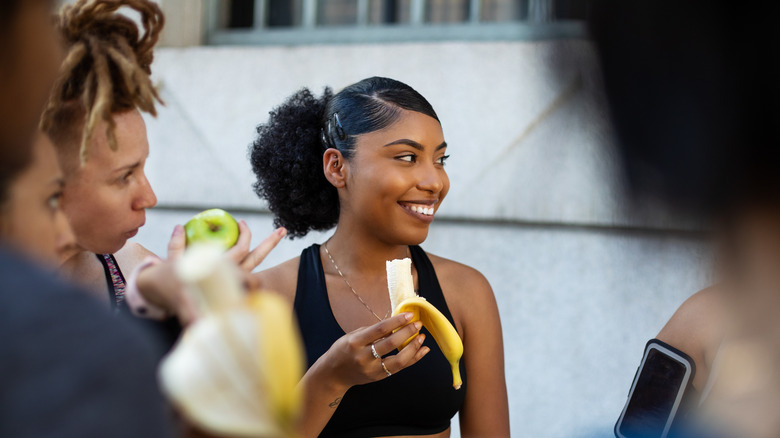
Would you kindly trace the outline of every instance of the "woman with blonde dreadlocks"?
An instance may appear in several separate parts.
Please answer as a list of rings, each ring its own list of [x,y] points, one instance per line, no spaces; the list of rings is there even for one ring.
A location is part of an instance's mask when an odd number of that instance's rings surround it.
[[[65,178],[62,207],[73,229],[80,251],[65,261],[64,268],[69,275],[96,290],[105,290],[107,281],[110,295],[100,294],[115,310],[124,307],[124,279],[120,265],[126,270],[131,269],[150,253],[140,245],[127,242],[145,222],[145,209],[155,206],[156,198],[143,170],[149,151],[145,125],[140,110],[156,116],[155,100],[161,101],[149,78],[154,46],[158,39],[164,19],[158,6],[148,1],[136,0],[106,0],[102,1],[79,1],[60,10],[58,26],[66,46],[66,55],[43,117],[42,126],[55,145]],[[132,20],[115,12],[121,6],[128,6],[140,13],[144,31],[139,37],[139,29]]]
[[[145,209],[156,205],[157,200],[144,172],[149,146],[142,111],[156,116],[155,101],[161,101],[150,79],[153,50],[165,21],[160,8],[148,0],[79,0],[75,4],[63,6],[58,16],[57,26],[65,45],[66,54],[41,121],[41,127],[55,145],[65,181],[61,206],[75,234],[77,250],[62,261],[65,274],[85,286],[117,313],[128,309],[125,299],[126,275],[152,253],[136,243],[128,242],[145,222]],[[180,330],[176,321],[171,319],[162,324],[148,324],[154,339],[163,349],[172,344]],[[143,31],[129,18],[116,12],[121,7],[128,7],[138,12]]]
[[[128,308],[124,290],[138,292],[133,280],[141,269],[159,260],[150,252],[135,242],[128,242],[145,222],[145,209],[156,205],[156,197],[143,171],[150,149],[141,111],[156,116],[155,101],[161,101],[150,79],[153,50],[164,24],[164,18],[159,7],[149,0],[80,0],[72,5],[66,5],[60,12],[58,26],[66,46],[66,56],[42,120],[42,128],[55,144],[65,179],[62,207],[73,229],[79,250],[64,262],[64,270],[73,278],[100,292],[99,296],[117,311]],[[131,296],[134,312],[158,319],[174,315],[183,320],[182,314],[191,310],[174,284],[159,275],[144,283],[151,286]],[[276,232],[250,253],[251,232],[244,221],[239,221],[239,240],[227,255],[248,272],[254,269],[282,236]],[[183,226],[175,226],[169,249],[181,250],[185,244]],[[143,33],[133,21],[116,11],[122,7],[129,7],[139,14]],[[163,331],[165,343],[173,341],[178,332],[177,321],[170,321],[169,328]],[[169,272],[164,269],[148,269],[157,272]],[[130,273],[126,281],[124,273]]]
[[[135,273],[150,260],[159,260],[150,252],[135,242],[128,242],[145,222],[145,210],[158,202],[143,169],[150,151],[142,111],[156,116],[155,101],[161,101],[150,79],[153,50],[164,24],[164,18],[158,5],[148,0],[81,0],[62,8],[58,18],[58,27],[65,44],[66,55],[42,119],[42,128],[55,145],[65,181],[61,206],[75,234],[78,251],[64,261],[63,268],[66,274],[96,292],[98,297],[117,312],[129,310],[125,292]],[[179,325],[171,313],[159,315],[164,324],[149,324],[164,346],[170,346],[179,334]],[[116,11],[126,6],[139,13],[141,28],[132,20]],[[242,220],[240,224],[242,248],[248,248],[251,235]],[[183,228],[177,225],[171,242],[183,242]]]

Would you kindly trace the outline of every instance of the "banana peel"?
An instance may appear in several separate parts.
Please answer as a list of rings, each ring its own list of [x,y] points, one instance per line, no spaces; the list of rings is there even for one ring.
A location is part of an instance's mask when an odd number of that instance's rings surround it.
[[[188,421],[204,431],[217,435],[243,437],[296,437],[296,424],[302,409],[302,397],[298,385],[304,371],[304,351],[291,305],[283,298],[272,292],[257,291],[247,295],[242,289],[234,265],[216,254],[212,249],[193,247],[184,254],[178,274],[201,306],[202,316],[187,328],[174,348],[160,364],[159,375],[162,390]]]
[[[259,369],[264,375],[266,383],[266,396],[273,401],[270,405],[274,418],[285,430],[287,436],[294,435],[293,429],[301,412],[302,395],[298,385],[304,374],[304,351],[297,324],[294,319],[293,310],[287,301],[273,292],[254,292],[247,297],[247,305],[258,317],[258,355],[266,360],[267,367]]]
[[[456,390],[463,386],[459,367],[459,362],[463,354],[463,346],[462,341],[456,330],[447,318],[434,306],[422,297],[417,296],[413,287],[413,279],[411,273],[411,260],[408,258],[386,262],[387,277],[393,316],[405,312],[409,312],[413,314],[412,322],[421,321],[423,325],[431,334],[451,366],[453,378],[453,386]],[[417,334],[417,332],[400,346],[399,351],[411,342]]]

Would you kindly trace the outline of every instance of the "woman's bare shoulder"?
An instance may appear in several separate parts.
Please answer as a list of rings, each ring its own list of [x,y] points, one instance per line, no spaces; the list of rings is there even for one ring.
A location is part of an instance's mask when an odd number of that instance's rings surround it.
[[[723,335],[722,328],[724,324],[724,302],[721,287],[715,285],[696,292],[683,302],[658,334],[657,338],[689,354],[699,364],[705,363],[711,358],[721,341]]]
[[[498,313],[496,300],[492,288],[483,274],[470,266],[432,254],[428,254],[436,272],[444,297],[456,323],[456,327],[462,335],[471,330],[486,318],[498,320]]]
[[[290,302],[294,301],[295,294],[297,286],[298,269],[300,264],[300,257],[296,257],[270,268],[261,271],[254,274],[259,281],[262,289],[270,290],[279,293],[289,299]]]
[[[122,271],[127,275],[148,256],[155,256],[155,254],[140,244],[135,242],[128,241],[121,249],[114,254],[115,257]]]
[[[724,305],[720,287],[716,285],[708,287],[697,292],[692,295],[681,304],[659,334],[688,333],[699,331],[722,324]]]
[[[458,285],[463,288],[469,290],[479,293],[489,292],[492,297],[492,290],[488,281],[482,273],[474,268],[459,262],[429,253],[427,254],[433,265],[440,283],[444,288],[444,285]]]

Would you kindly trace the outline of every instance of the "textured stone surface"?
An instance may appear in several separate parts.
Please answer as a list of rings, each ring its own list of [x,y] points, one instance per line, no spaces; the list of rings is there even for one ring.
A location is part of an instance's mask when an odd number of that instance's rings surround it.
[[[196,206],[208,203],[250,209],[263,208],[250,189],[253,179],[246,154],[257,124],[267,120],[268,111],[304,85],[319,93],[327,84],[337,90],[362,78],[377,75],[393,77],[410,84],[430,100],[441,119],[451,158],[447,168],[452,181],[451,193],[440,214],[452,218],[630,226],[679,227],[679,222],[651,209],[641,216],[627,216],[621,207],[611,132],[601,96],[593,50],[587,41],[562,40],[537,42],[453,43],[279,47],[208,47],[183,49],[159,48],[153,74],[167,105],[156,120],[147,119],[153,157],[149,162],[151,182],[177,181],[158,193],[161,206]]]

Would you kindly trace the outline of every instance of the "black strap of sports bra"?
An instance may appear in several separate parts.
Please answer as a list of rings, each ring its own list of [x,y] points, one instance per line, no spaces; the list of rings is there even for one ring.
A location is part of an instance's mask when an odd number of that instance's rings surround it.
[[[106,259],[107,256],[116,268],[120,280],[122,284],[126,284],[126,281],[117,261],[113,254],[95,254],[103,267],[106,280],[109,297],[111,304],[111,308],[113,312],[118,312],[122,310],[127,310],[123,296],[118,301],[116,291],[116,286],[111,273],[111,269]]]
[[[319,253],[319,245],[314,244],[302,252],[298,274],[298,280],[294,302],[294,309],[302,335],[305,340],[308,366],[312,365],[331,345],[337,339],[343,336],[343,331],[336,321],[329,303],[324,273]]]
[[[110,269],[103,255],[101,254],[94,254],[103,266],[104,273],[106,280],[111,306],[112,311],[117,311],[116,296],[113,281],[111,274]]]
[[[412,262],[417,270],[418,276],[419,295],[423,297],[443,313],[446,318],[455,326],[454,320],[448,307],[441,288],[439,281],[432,263],[425,252],[420,246],[415,245],[409,247],[412,258]]]

